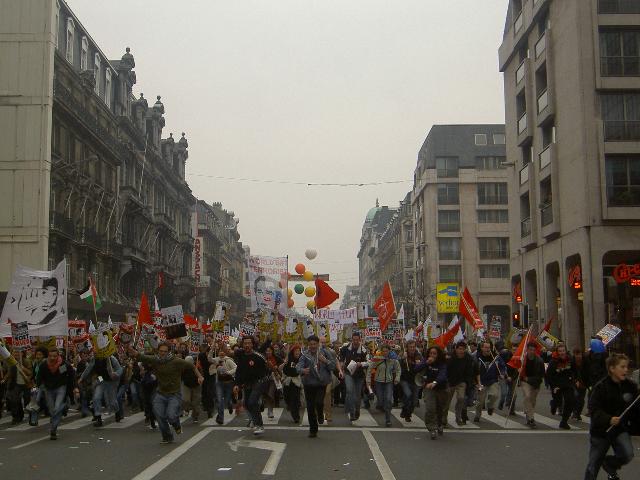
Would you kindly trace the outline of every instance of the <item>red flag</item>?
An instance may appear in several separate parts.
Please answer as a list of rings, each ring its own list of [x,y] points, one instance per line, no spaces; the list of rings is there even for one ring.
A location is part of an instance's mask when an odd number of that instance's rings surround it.
[[[157,275],[157,279],[158,287],[156,288],[160,289],[164,287],[164,273],[163,271],[159,271]]]
[[[197,319],[192,316],[188,314],[184,314],[184,322],[186,326],[193,327],[198,327],[198,323]]]
[[[150,310],[146,294],[143,292],[141,296],[141,302],[138,314],[137,321],[137,325],[139,326],[143,324],[153,325],[154,323],[151,317]]]
[[[444,333],[434,339],[434,343],[439,346],[444,350],[448,344],[453,340],[460,329],[460,320],[450,329]]]
[[[465,287],[464,291],[461,298],[460,307],[460,312],[474,329],[475,330],[484,328],[484,324],[478,312],[478,310],[468,289]]]
[[[387,281],[384,286],[381,294],[374,304],[374,308],[378,314],[378,317],[381,331],[385,331],[391,321],[396,314],[396,309],[392,291],[389,282]]]
[[[509,366],[515,369],[521,369],[524,367],[526,354],[527,345],[529,342],[529,340],[531,329],[530,327],[525,337],[521,341],[517,348],[512,357],[507,364]]]
[[[315,305],[317,309],[324,308],[328,306],[332,303],[339,298],[339,294],[333,290],[331,286],[324,281],[316,278],[315,282],[316,292],[315,301]]]
[[[554,317],[553,316],[549,318],[549,319],[546,323],[542,331],[550,332],[550,327]]]

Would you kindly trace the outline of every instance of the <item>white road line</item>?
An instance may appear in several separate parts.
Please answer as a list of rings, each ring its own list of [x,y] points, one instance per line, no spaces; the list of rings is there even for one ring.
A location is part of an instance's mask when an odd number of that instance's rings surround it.
[[[408,422],[403,418],[400,415],[402,412],[398,410],[392,410],[392,415],[401,423],[403,427],[408,428],[420,428],[424,429],[424,422],[420,418],[415,415],[412,416],[412,420],[417,419],[417,421]]]
[[[555,435],[568,434],[588,434],[588,431],[584,430],[573,429],[568,431],[562,430],[526,430],[490,429],[483,429],[477,428],[475,429],[448,429],[447,434],[517,434],[521,435],[532,434]],[[378,427],[373,427],[365,429],[372,432],[409,433],[414,434],[419,431],[427,432],[426,428],[420,429],[414,429],[391,427],[392,428]],[[293,426],[269,426],[265,431],[307,431],[309,427]],[[327,427],[322,431],[329,433],[333,431],[338,432],[344,431],[355,432],[365,430],[359,427],[339,427]],[[211,428],[211,430],[221,431],[242,431],[248,433],[251,431],[245,428],[238,428],[238,426],[227,426],[225,427],[219,427]]]
[[[227,425],[228,424],[236,418],[236,414],[235,411],[231,414],[230,415],[227,411],[225,413],[223,421],[223,425]],[[202,423],[202,426],[216,426],[218,425],[215,420],[215,417],[212,418],[207,420]]]
[[[372,434],[370,430],[364,429],[362,432],[367,443],[373,456],[374,460],[383,480],[397,480],[390,468],[384,456],[381,451],[379,446]]]
[[[514,420],[495,414],[490,416],[485,412],[481,418],[481,422],[485,420],[503,428],[512,429],[527,429],[528,427]]]
[[[262,412],[263,422],[264,425],[277,425],[283,413],[284,409],[282,408],[274,408],[273,411],[274,418],[270,419],[268,417],[267,410],[266,407],[264,412]]]
[[[40,442],[49,438],[48,434],[47,436],[40,437],[38,438],[25,443],[14,446],[9,448],[11,450],[15,450],[32,445],[36,443]]]
[[[360,411],[360,417],[355,421],[351,423],[357,427],[378,427],[380,426],[375,419],[368,410],[364,409]]]
[[[3,418],[0,418],[0,425],[2,425],[11,422],[12,418],[9,413],[6,414],[8,415]]]
[[[137,423],[141,422],[144,418],[144,412],[139,412],[124,418],[119,422],[114,422],[109,424],[104,427],[106,429],[122,429],[130,427]]]
[[[23,423],[14,427],[7,428],[6,431],[25,431],[36,428],[40,426],[49,424],[49,419],[45,418],[39,418],[39,425],[33,426],[28,423]],[[77,416],[80,412],[69,412],[66,418],[71,418]]]
[[[540,424],[545,425],[554,429],[559,429],[560,418],[556,419],[549,418],[536,413],[534,415],[535,422]],[[521,416],[525,417],[524,412],[518,411],[516,413]],[[574,426],[573,425],[572,429],[580,430],[580,427]]]
[[[159,460],[148,467],[143,471],[131,479],[134,480],[149,480],[155,477],[198,443],[206,436],[215,430],[211,428],[201,430],[201,431],[170,452]]]
[[[58,430],[75,430],[92,424],[92,417],[88,416],[88,417],[78,419],[69,423],[63,424],[59,426]]]
[[[474,424],[469,421],[466,425],[460,425],[460,426],[456,424],[456,420],[455,413],[450,411],[448,411],[448,420],[449,426],[450,424],[453,429],[479,429],[479,426]]]

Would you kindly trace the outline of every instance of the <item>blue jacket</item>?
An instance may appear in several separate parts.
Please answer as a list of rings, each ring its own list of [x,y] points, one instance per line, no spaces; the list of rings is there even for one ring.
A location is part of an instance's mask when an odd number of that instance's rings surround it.
[[[480,379],[480,383],[486,387],[495,384],[498,380],[500,375],[506,375],[506,366],[503,360],[500,356],[495,357],[495,362],[493,356],[485,357],[480,354],[477,357]]]
[[[436,385],[435,389],[437,390],[446,389],[448,381],[447,376],[447,367],[446,363],[442,363],[438,364],[427,364],[423,372],[423,377],[424,383],[431,383],[435,381],[437,385]]]

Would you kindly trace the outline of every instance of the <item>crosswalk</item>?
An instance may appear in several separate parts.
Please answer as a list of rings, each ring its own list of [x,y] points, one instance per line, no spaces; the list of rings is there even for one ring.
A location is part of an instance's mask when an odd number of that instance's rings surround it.
[[[470,409],[471,419],[463,425],[457,425],[454,412],[449,411],[447,417],[449,429],[461,431],[503,430],[524,431],[528,430],[524,412],[516,410],[515,415],[507,416],[497,411],[490,415],[484,412],[479,422],[472,422],[474,412]],[[341,427],[380,428],[385,427],[384,413],[378,411],[362,409],[358,420],[350,423],[342,408],[334,408],[332,414],[333,422],[323,424],[323,428]],[[265,427],[276,426],[283,428],[309,427],[308,413],[304,410],[300,425],[294,424],[288,411],[283,408],[273,408],[273,418],[269,418],[266,410],[262,413]],[[104,426],[102,428],[108,430],[123,430],[137,428],[145,428],[142,424],[145,417],[143,412],[136,412],[128,415],[118,423],[112,415],[103,415]],[[33,431],[41,431],[48,428],[49,420],[41,417],[38,426],[31,426],[26,421],[16,426],[10,425],[11,419],[8,415],[0,418],[0,432],[8,434],[16,434]],[[410,430],[425,429],[422,411],[416,411],[409,422],[402,418],[400,409],[392,409],[392,427]],[[71,411],[62,420],[58,430],[65,431],[76,431],[93,427],[91,416],[79,418],[79,412]],[[230,414],[225,411],[222,427],[246,428],[248,418],[246,412],[238,415],[236,411]],[[560,416],[547,416],[536,413],[535,418],[539,430],[559,430]],[[185,417],[183,423],[197,427],[219,427],[214,417],[198,423],[192,423]],[[589,419],[584,416],[581,422],[571,420],[571,429],[586,432],[589,428]]]

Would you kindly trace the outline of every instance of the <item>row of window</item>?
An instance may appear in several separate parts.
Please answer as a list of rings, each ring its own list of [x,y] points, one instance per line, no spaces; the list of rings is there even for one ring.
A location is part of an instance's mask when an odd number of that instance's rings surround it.
[[[437,178],[458,178],[459,174],[459,158],[454,156],[449,157],[437,157],[436,162]],[[481,156],[476,157],[475,168],[478,170],[496,170],[504,168],[503,164],[506,160],[506,156]]]
[[[480,260],[505,259],[509,259],[509,239],[505,237],[482,237],[478,238],[479,256]],[[440,260],[461,260],[461,238],[440,238],[438,241],[438,251]]]
[[[481,133],[483,134],[474,134],[474,142],[476,146],[488,146],[488,138],[487,134]],[[493,145],[505,145],[506,141],[505,134],[501,133],[492,134]]]
[[[510,268],[508,264],[490,264],[486,265],[479,265],[479,276],[483,279],[505,279],[510,278]],[[462,269],[460,265],[439,265],[439,282],[456,282],[460,283],[462,280]]]
[[[507,183],[499,182],[501,183],[481,183],[477,184],[477,199],[478,205],[506,205],[508,202],[508,196]],[[454,183],[438,184],[437,197],[438,205],[459,205],[459,185]]]

